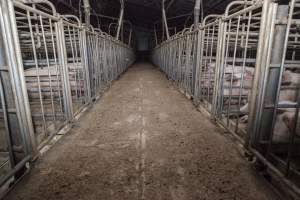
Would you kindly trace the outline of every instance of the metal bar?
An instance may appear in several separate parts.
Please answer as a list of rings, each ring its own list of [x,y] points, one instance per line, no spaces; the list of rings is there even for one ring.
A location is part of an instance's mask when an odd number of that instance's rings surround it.
[[[162,22],[163,20],[163,25],[164,25],[167,38],[168,41],[170,38],[170,36],[168,26],[166,15],[165,6],[164,4],[165,0],[162,0],[162,15],[163,19]]]
[[[58,54],[58,58],[60,65],[62,68],[63,91],[64,93],[64,110],[66,115],[66,119],[70,122],[73,118],[73,106],[71,95],[72,97],[71,93],[69,81],[69,75],[67,61],[67,55],[65,47],[65,41],[64,26],[62,18],[58,23],[54,24],[56,25],[57,34]]]
[[[121,27],[123,23],[124,9],[124,0],[120,0],[121,5],[120,16],[119,18],[117,31],[116,38],[118,40],[120,35]]]
[[[23,69],[21,52],[20,48],[20,44],[17,33],[18,33],[17,29],[16,24],[13,5],[11,1],[4,0],[0,2],[1,7],[0,12],[0,16],[2,33],[6,54],[6,58],[9,68],[9,74],[12,85],[12,89],[17,112],[18,126],[20,129],[20,136],[25,146],[25,153],[27,154],[31,153],[35,156],[37,152],[32,122],[31,119],[30,109],[27,91],[25,84],[24,73]]]

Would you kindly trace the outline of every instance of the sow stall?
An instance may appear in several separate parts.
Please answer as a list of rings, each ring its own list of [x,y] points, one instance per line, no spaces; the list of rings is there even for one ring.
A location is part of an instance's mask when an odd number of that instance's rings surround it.
[[[86,27],[76,16],[68,15],[59,15],[52,4],[47,1],[33,1],[27,3],[11,0],[2,0],[0,4],[0,83],[0,100],[1,104],[0,115],[0,186],[7,185],[18,180],[30,168],[28,161],[36,158],[40,149],[63,128],[71,124],[82,110],[91,104],[92,100],[98,98],[111,83],[134,62],[134,54],[132,48],[128,45],[99,31],[95,31],[92,27]]]
[[[152,53],[152,59],[185,94],[192,97],[194,104],[202,110],[204,109],[210,113],[212,119],[232,133],[239,142],[257,159],[257,163],[276,177],[296,193],[300,195],[300,170],[299,155],[300,133],[299,110],[300,102],[299,91],[300,77],[299,68],[300,64],[299,45],[299,13],[300,1],[292,0],[285,4],[279,4],[275,1],[269,0],[254,0],[252,1],[233,1],[227,7],[223,15],[209,15],[198,25],[193,25],[189,30],[173,35],[169,39],[156,46]]]

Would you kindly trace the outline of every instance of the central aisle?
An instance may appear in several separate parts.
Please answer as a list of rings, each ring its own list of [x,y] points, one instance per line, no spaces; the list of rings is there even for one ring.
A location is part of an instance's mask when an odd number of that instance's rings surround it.
[[[276,199],[267,184],[259,178],[240,155],[232,142],[222,134],[223,130],[211,123],[209,119],[196,110],[190,101],[177,91],[158,69],[149,64],[142,63],[132,66],[89,111],[85,113],[71,131],[37,162],[35,167],[32,171],[10,194],[7,199],[42,200],[172,200],[217,200],[221,199],[264,200]]]

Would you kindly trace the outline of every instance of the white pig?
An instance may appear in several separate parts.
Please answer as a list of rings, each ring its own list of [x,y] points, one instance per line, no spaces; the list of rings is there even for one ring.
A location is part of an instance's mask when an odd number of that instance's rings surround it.
[[[282,85],[297,86],[299,86],[300,82],[300,75],[299,73],[295,73],[289,70],[285,70],[283,73],[282,78]]]
[[[295,109],[290,109],[292,108],[286,109],[287,108],[283,109],[278,109],[274,127],[273,138],[273,142],[288,142],[290,135],[292,132],[293,128],[293,124],[295,117]],[[248,115],[244,115],[244,116],[240,118],[241,126],[242,127],[246,127],[246,125],[248,121]],[[299,120],[300,120],[300,114],[298,117],[299,119],[296,128],[296,133],[299,137],[300,135],[300,124]],[[283,101],[278,104],[293,104],[295,103],[287,101]],[[247,110],[248,112],[248,104],[247,104],[241,108],[241,111]]]

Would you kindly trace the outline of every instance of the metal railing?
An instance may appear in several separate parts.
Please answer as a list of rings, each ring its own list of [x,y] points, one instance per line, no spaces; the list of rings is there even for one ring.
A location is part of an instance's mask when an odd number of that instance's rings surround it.
[[[192,97],[195,105],[205,109],[211,114],[211,118],[230,132],[248,149],[261,165],[274,175],[296,194],[300,196],[300,165],[299,161],[300,127],[299,117],[300,99],[300,75],[299,71],[300,59],[299,37],[300,1],[292,0],[286,6],[271,0],[254,0],[252,1],[233,1],[227,7],[223,15],[209,15],[196,27],[192,27],[172,36],[167,40],[158,45],[153,49],[152,56],[153,63],[160,67],[175,84],[188,95]]]
[[[25,3],[15,0],[2,0],[0,4],[0,98],[1,105],[0,114],[0,186],[5,186],[15,181],[22,176],[23,172],[27,170],[26,163],[38,156],[38,151],[55,135],[65,126],[71,123],[77,115],[95,99],[128,67],[134,62],[134,54],[131,47],[101,32],[94,31],[92,27],[85,27],[76,16],[58,14],[52,4],[47,1],[29,1],[32,3]]]

